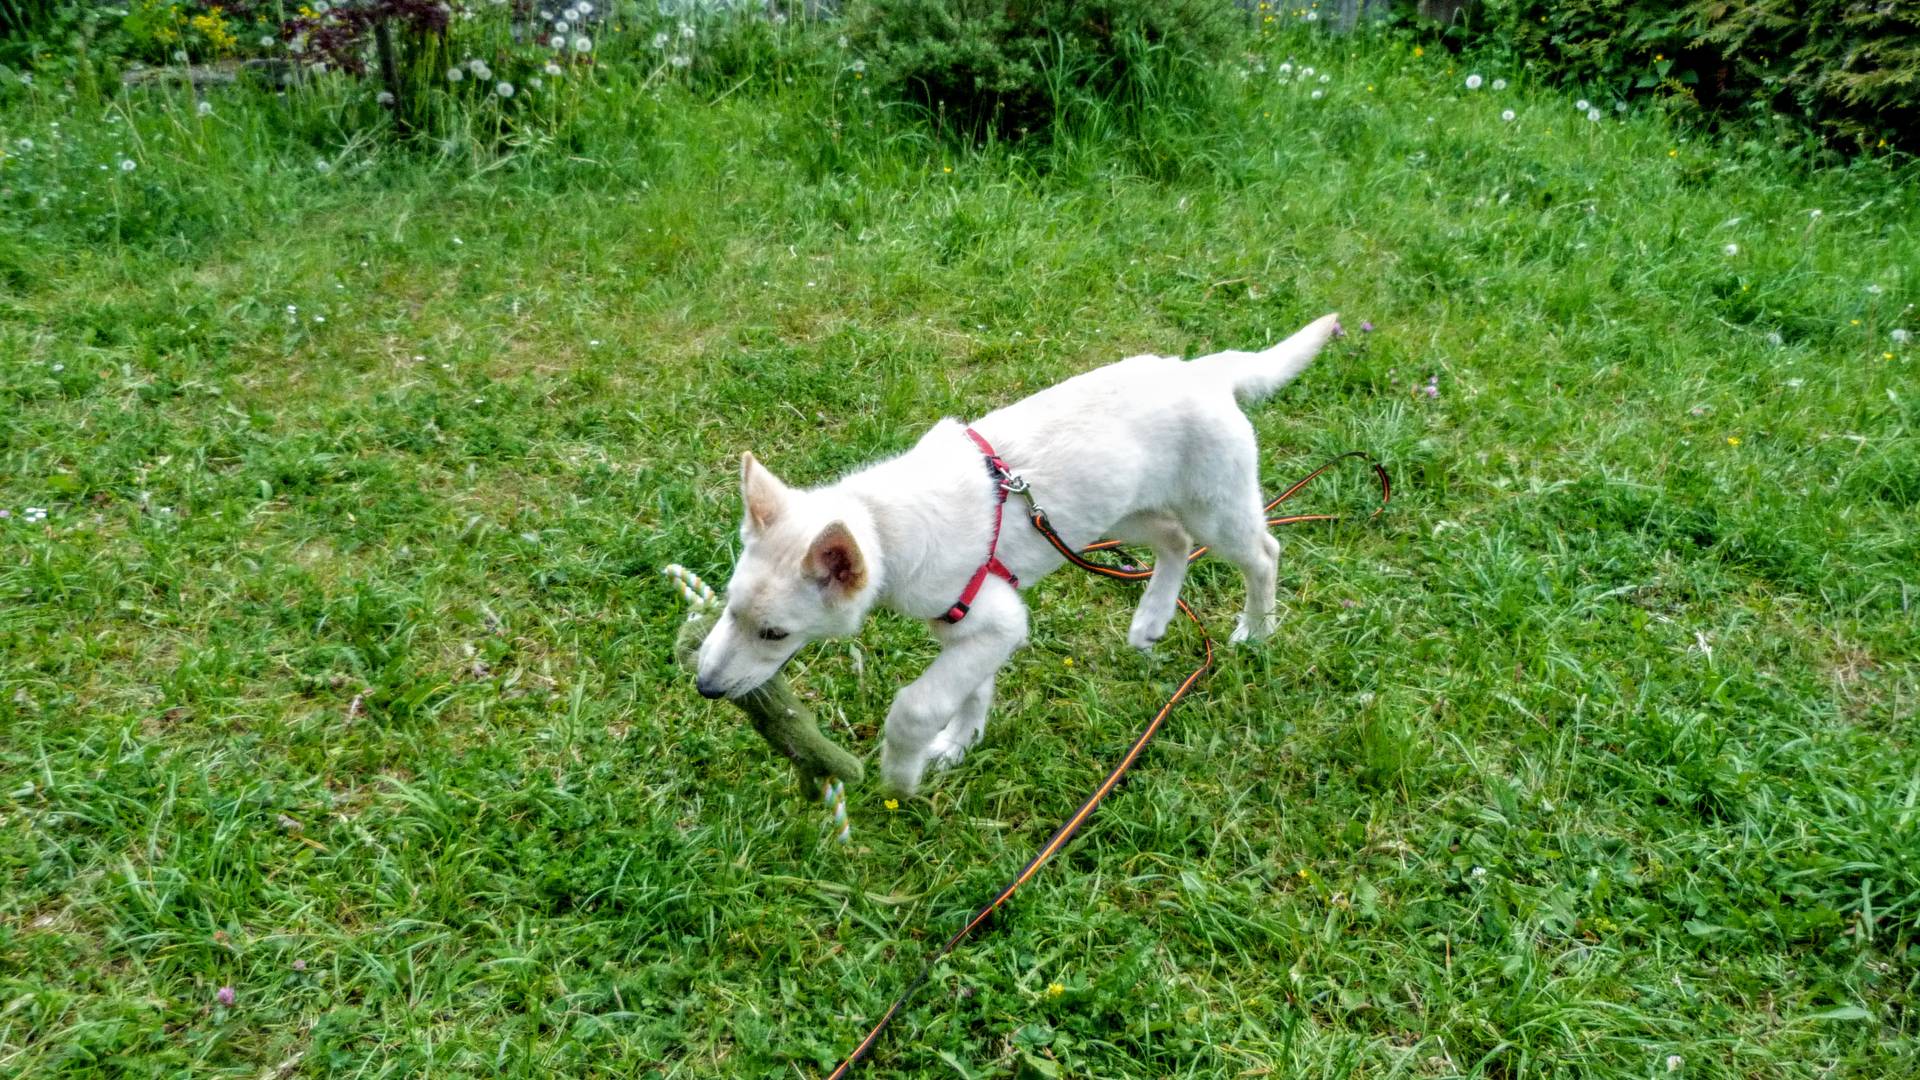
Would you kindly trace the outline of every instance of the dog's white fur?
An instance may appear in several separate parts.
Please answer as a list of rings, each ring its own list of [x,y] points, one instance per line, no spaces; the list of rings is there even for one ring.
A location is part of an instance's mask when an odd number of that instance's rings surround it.
[[[875,604],[928,621],[943,650],[925,673],[898,693],[886,718],[881,768],[888,786],[911,795],[929,764],[956,764],[983,731],[997,671],[1027,638],[1027,609],[1014,588],[990,576],[963,621],[938,622],[986,557],[993,524],[995,487],[980,452],[955,419],[942,419],[908,452],[814,491],[790,489],[750,454],[743,455],[744,546],[729,585],[725,612],[698,651],[699,687],[708,696],[737,696],[765,682],[809,640],[855,634]],[[1064,541],[1077,547],[1109,535],[1152,548],[1156,568],[1132,621],[1129,643],[1149,650],[1174,616],[1191,546],[1201,542],[1242,570],[1248,597],[1232,641],[1260,638],[1272,630],[1279,545],[1265,527],[1254,429],[1234,400],[1253,402],[1276,391],[1301,372],[1339,328],[1331,313],[1263,352],[1224,352],[1186,362],[1156,355],[1135,357],[1076,376],[980,419],[972,425],[1031,488]],[[1010,500],[997,554],[1025,588],[1065,561],[1025,520],[1017,496]]]

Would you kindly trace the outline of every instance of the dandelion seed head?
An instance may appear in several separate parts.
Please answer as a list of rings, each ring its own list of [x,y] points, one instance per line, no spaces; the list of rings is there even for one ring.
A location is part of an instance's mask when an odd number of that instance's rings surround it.
[[[1575,104],[1576,110],[1584,113],[1588,111],[1590,107],[1589,101],[1585,99],[1578,99]]]
[[[1723,248],[1723,253],[1727,256],[1738,256],[1740,249],[1738,244],[1729,242]]]
[[[1513,122],[1516,118],[1516,114],[1514,110],[1508,109],[1501,112],[1501,119],[1506,122]]]
[[[1491,84],[1491,88],[1496,91],[1505,90],[1508,84],[1504,78],[1495,78]]]
[[[515,86],[509,81],[503,79],[496,83],[494,89],[495,93],[503,99],[512,97],[515,92]]]
[[[1465,86],[1470,90],[1476,90],[1481,87],[1483,80],[1481,75],[1477,74],[1471,74],[1466,77]]]

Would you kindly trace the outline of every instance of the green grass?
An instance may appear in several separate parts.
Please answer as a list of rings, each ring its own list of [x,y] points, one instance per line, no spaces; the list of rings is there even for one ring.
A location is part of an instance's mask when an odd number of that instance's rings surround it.
[[[234,96],[199,118],[184,102],[9,90],[0,176],[0,690],[0,1074],[399,1075],[815,1076],[848,1049],[926,955],[1050,833],[1189,665],[1190,630],[1145,661],[1123,645],[1132,594],[1063,572],[1034,588],[1034,642],[1011,663],[985,743],[921,798],[890,812],[871,786],[852,792],[853,848],[822,844],[823,820],[734,712],[700,700],[668,654],[682,609],[657,568],[678,560],[723,581],[735,539],[735,457],[749,447],[793,481],[816,482],[907,445],[938,415],[972,415],[1122,354],[1259,346],[1329,308],[1372,323],[1256,415],[1274,488],[1334,451],[1364,447],[1390,463],[1399,494],[1385,517],[1287,533],[1280,633],[1230,652],[1088,829],[990,931],[949,959],[881,1046],[872,1076],[1666,1076],[1868,1076],[1920,1074],[1920,752],[1914,744],[1920,553],[1920,355],[1889,334],[1919,324],[1920,215],[1910,166],[1804,174],[1750,148],[1691,142],[1648,115],[1591,124],[1550,93],[1466,91],[1444,61],[1384,48],[1307,54],[1330,84],[1234,79],[1221,115],[1133,140],[1064,137],[1042,156],[947,149],[814,79],[711,99],[632,91],[614,70],[567,137],[500,157],[343,145],[327,118]],[[814,647],[796,676],[837,737],[870,758],[888,699],[932,654],[924,629],[881,616],[858,643]],[[1187,593],[1220,631],[1239,604],[1236,575],[1203,563]],[[1359,471],[1307,501],[1364,509]]]

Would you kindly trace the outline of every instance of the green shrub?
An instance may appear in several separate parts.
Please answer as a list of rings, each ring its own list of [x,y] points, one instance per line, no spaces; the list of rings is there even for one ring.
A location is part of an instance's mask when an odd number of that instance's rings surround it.
[[[1786,113],[1801,118],[1828,138],[1860,147],[1920,146],[1920,3],[1913,0],[1689,0],[1680,4],[1652,0],[1490,0],[1450,32],[1474,44],[1496,41],[1559,79],[1625,96],[1654,93],[1721,115]]]
[[[1232,5],[1218,0],[867,0],[849,11],[848,32],[857,54],[850,73],[871,86],[873,93],[919,106],[944,129],[967,138],[1016,137],[1048,130],[1080,109],[1095,110],[1130,127],[1153,109],[1189,106],[1205,96],[1211,62],[1224,54],[1231,39]]]

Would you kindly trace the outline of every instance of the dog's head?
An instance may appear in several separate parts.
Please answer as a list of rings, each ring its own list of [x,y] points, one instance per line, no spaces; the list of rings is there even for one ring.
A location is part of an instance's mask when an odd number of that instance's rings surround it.
[[[832,501],[814,493],[790,489],[749,453],[742,457],[743,547],[728,587],[724,612],[698,650],[698,689],[705,697],[737,697],[767,682],[804,644],[817,639],[856,633],[873,601],[874,587],[863,550],[847,520],[834,514]]]

